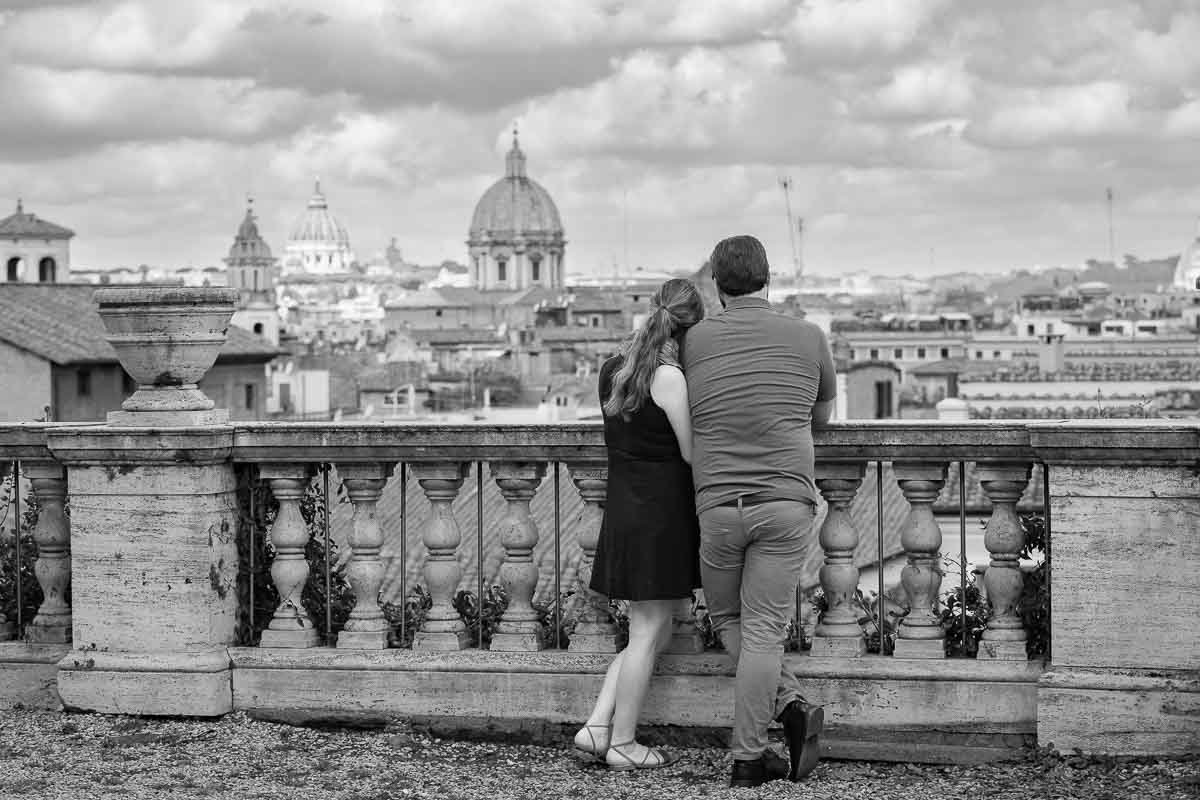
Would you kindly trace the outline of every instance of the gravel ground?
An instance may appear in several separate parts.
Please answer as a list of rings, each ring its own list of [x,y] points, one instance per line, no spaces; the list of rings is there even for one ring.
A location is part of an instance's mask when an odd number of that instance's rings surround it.
[[[758,789],[728,790],[728,755],[717,749],[681,749],[682,761],[664,770],[620,775],[577,760],[569,750],[542,747],[446,741],[415,734],[401,722],[380,730],[319,730],[258,721],[239,713],[214,721],[142,719],[134,717],[67,714],[15,709],[0,712],[0,798],[127,799],[173,797],[380,800],[394,798],[531,798],[572,798],[606,800],[622,798],[824,798],[842,800],[921,800],[925,798],[1044,798],[1194,800],[1200,796],[1200,760],[1158,761],[1139,759],[1064,759],[1046,753],[1031,753],[1027,761],[981,766],[951,767],[859,762],[826,762],[802,785],[776,781]]]

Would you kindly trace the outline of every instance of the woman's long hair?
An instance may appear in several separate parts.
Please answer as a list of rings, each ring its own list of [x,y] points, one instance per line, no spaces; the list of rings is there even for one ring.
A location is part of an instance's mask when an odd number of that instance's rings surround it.
[[[613,376],[609,398],[603,405],[603,412],[610,417],[620,415],[626,420],[648,400],[654,374],[664,350],[672,351],[672,346],[677,347],[679,335],[704,317],[704,303],[698,289],[689,279],[675,278],[667,281],[657,290],[651,299],[651,312],[643,326],[632,336],[623,349],[624,360]]]

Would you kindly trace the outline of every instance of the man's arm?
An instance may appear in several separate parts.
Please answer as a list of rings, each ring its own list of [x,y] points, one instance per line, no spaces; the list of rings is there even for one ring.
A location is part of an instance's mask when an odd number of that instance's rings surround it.
[[[826,426],[830,419],[832,412],[833,400],[819,400],[813,406],[811,418],[811,424],[813,428],[820,428]]]
[[[820,338],[819,347],[819,362],[820,374],[817,397],[812,410],[812,427],[817,428],[827,425],[831,417],[833,408],[833,401],[836,395],[836,369],[833,361],[831,348],[823,332],[817,330]]]

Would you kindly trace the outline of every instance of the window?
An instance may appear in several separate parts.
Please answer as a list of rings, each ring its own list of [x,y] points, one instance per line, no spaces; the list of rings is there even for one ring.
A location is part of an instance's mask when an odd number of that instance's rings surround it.
[[[497,280],[504,283],[507,279],[507,265],[506,260],[500,258],[497,262]]]
[[[979,350],[975,351],[975,357],[978,361],[983,359],[983,351]]]
[[[20,270],[22,259],[18,257],[14,257],[7,260],[6,276],[6,280],[14,282],[20,280]]]
[[[856,359],[857,355],[855,350],[854,349],[850,349],[849,353],[849,357],[852,361]]]
[[[875,419],[884,419],[893,417],[893,389],[891,381],[878,381],[874,383],[875,393]]]
[[[599,328],[601,325],[601,316],[594,315],[591,319],[591,327],[595,328]]]
[[[1036,330],[1036,326],[1033,324],[1028,324],[1027,327],[1027,335],[1031,336],[1035,335]]]
[[[875,360],[879,359],[879,351],[876,347],[869,350],[869,357],[871,360]]]
[[[255,384],[244,384],[244,409],[251,410],[255,409]]]
[[[893,353],[893,357],[896,359],[903,359],[903,348],[894,348]]]
[[[917,350],[917,359],[926,359],[926,348],[920,346]]]
[[[255,334],[262,335],[264,330],[264,325],[260,321],[259,323],[255,323],[253,327],[253,331]]]
[[[76,371],[77,381],[77,395],[81,397],[89,397],[91,394],[91,372],[87,369],[80,369]]]
[[[438,308],[435,312],[435,316],[439,318],[443,316],[443,310]]]
[[[945,359],[949,358],[949,348],[944,347],[939,350],[939,356],[941,359]]]
[[[44,257],[39,262],[39,282],[48,283],[52,283],[56,281],[56,263],[54,259],[50,257]]]
[[[540,259],[531,259],[531,281],[540,281]]]
[[[993,359],[999,360],[1001,357],[1001,352],[998,350],[994,351],[992,355]]]

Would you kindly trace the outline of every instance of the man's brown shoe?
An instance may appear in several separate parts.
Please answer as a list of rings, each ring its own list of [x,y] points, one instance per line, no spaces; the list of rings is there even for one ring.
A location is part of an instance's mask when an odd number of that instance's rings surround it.
[[[784,736],[788,746],[790,758],[790,767],[788,778],[794,782],[798,782],[811,773],[818,764],[820,756],[819,738],[823,725],[823,709],[819,706],[813,706],[801,700],[794,700],[786,706],[779,719],[783,726]]]

